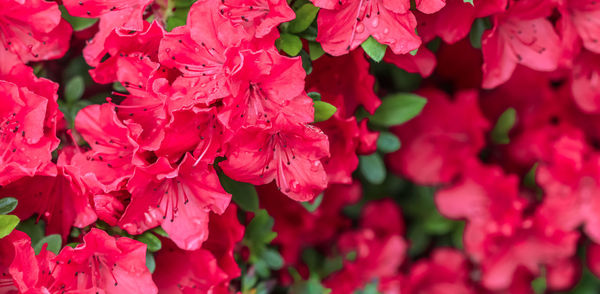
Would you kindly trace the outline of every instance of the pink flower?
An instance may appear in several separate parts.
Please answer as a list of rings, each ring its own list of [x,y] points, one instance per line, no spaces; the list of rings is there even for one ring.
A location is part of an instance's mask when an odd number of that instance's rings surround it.
[[[345,54],[356,48],[371,35],[378,41],[383,44],[389,45],[393,52],[397,54],[407,53],[419,47],[421,41],[415,33],[415,29],[417,24],[414,15],[408,11],[410,7],[409,1],[374,0],[370,1],[352,0],[321,0],[312,2],[317,6],[322,8],[317,18],[318,28],[317,42],[321,43],[324,51],[332,55],[337,56]]]
[[[109,236],[106,232],[93,228],[83,238],[84,243],[78,245],[74,248],[67,246],[56,256],[56,266],[52,274],[55,280],[52,285],[55,291],[76,291],[80,292],[87,291],[94,293],[100,291],[107,293],[157,293],[157,288],[145,263],[146,257],[146,244],[124,237],[117,238]]]
[[[547,162],[542,163],[539,167],[536,176],[538,184],[544,189],[545,197],[540,209],[552,216],[551,223],[564,230],[574,230],[583,225],[583,231],[595,242],[600,242],[600,230],[596,229],[600,219],[595,212],[600,205],[600,198],[596,196],[600,181],[600,155],[590,152],[589,148],[581,137],[569,136],[563,136],[554,145],[552,158]]]
[[[332,289],[332,293],[350,293],[363,287],[374,279],[383,279],[395,277],[399,274],[399,267],[403,263],[408,246],[406,241],[402,238],[404,227],[400,210],[393,201],[387,200],[370,202],[365,206],[361,219],[361,227],[357,230],[347,232],[340,236],[337,243],[338,248],[343,257],[350,252],[356,252],[356,257],[354,261],[345,260],[343,269],[333,274],[324,282],[325,286]],[[380,221],[385,219],[388,223]]]
[[[556,70],[561,53],[559,38],[550,21],[545,18],[550,12],[550,4],[546,2],[538,4],[539,0],[531,0],[522,2],[511,2],[507,12],[494,16],[494,27],[483,34],[482,41],[482,49],[484,61],[483,68],[483,78],[482,87],[488,89],[493,88],[507,81],[514,71],[518,63],[538,71],[551,71]]]
[[[324,55],[317,60],[313,62],[313,71],[307,78],[307,83],[306,87],[308,92],[317,92],[321,94],[322,100],[336,106],[339,117],[344,118],[352,116],[356,111],[360,104],[370,113],[374,113],[381,103],[380,99],[375,95],[374,90],[375,79],[369,72],[370,65],[366,58],[363,49],[357,49],[346,55],[335,57]],[[350,72],[354,73],[352,75],[346,74]]]
[[[439,12],[432,14],[427,14],[417,13],[418,27],[417,29],[424,42],[428,42],[432,40],[437,36],[441,37],[444,42],[450,44],[454,44],[467,36],[475,19],[480,18],[499,13],[505,10],[507,5],[507,0],[495,0],[491,1],[483,0],[474,0],[472,4],[461,0],[449,0],[444,7]]]
[[[301,251],[304,247],[324,245],[334,241],[334,237],[344,229],[350,228],[350,219],[343,216],[338,212],[345,206],[357,201],[362,195],[360,183],[356,181],[349,185],[331,184],[323,193],[322,202],[314,212],[310,212],[299,203],[287,197],[282,197],[281,192],[276,190],[276,186],[272,184],[258,187],[257,191],[259,194],[261,207],[267,209],[270,216],[274,218],[274,224],[273,231],[277,232],[277,237],[273,240],[273,244],[279,245],[282,256],[287,265],[298,265]]]
[[[584,50],[575,58],[571,75],[571,91],[574,100],[581,109],[582,110],[589,113],[600,113],[600,57],[596,54]]]
[[[81,178],[92,191],[107,193],[119,190],[126,180],[133,174],[134,162],[142,162],[135,153],[138,151],[137,136],[120,121],[115,112],[115,105],[108,103],[100,105],[92,105],[80,110],[75,120],[75,128],[90,145],[92,150],[83,154],[75,155],[73,159],[81,170]]]
[[[0,2],[3,8],[0,14],[0,40],[6,50],[9,51],[24,63],[58,58],[62,57],[67,51],[72,30],[69,24],[63,19],[56,3],[39,0],[24,0],[20,1],[4,0]],[[12,58],[7,56],[8,59]]]
[[[5,185],[24,176],[32,176],[39,170],[50,164],[51,152],[58,146],[59,141],[56,135],[56,126],[59,116],[56,92],[58,85],[48,80],[35,77],[31,69],[21,64],[16,64],[9,68],[0,68],[0,92],[4,94],[3,102],[0,106],[0,145],[1,149],[0,158],[0,186]]]
[[[413,73],[419,73],[422,77],[427,77],[431,75],[436,65],[436,59],[434,54],[425,47],[421,46],[417,51],[416,55],[407,54],[399,55],[387,53],[384,58],[384,62],[392,63],[408,72]]]
[[[210,0],[208,1],[219,2],[218,6],[220,15],[228,20],[232,27],[238,26],[243,28],[247,35],[256,38],[262,38],[274,31],[277,32],[276,28],[279,24],[293,20],[296,15],[285,0],[256,0],[252,1],[242,0]]]
[[[196,162],[191,155],[186,153],[181,163],[173,167],[166,158],[160,157],[154,164],[137,168],[126,186],[132,196],[131,201],[118,224],[132,234],[138,234],[148,229],[161,225],[175,243],[181,248],[187,250],[197,250],[208,237],[208,217],[210,210],[222,215],[230,201],[231,195],[224,191],[212,166],[203,161]]]
[[[52,266],[50,260],[54,257],[53,253],[46,250],[46,246],[42,247],[40,253],[36,256],[32,247],[30,238],[25,233],[15,230],[12,233],[0,240],[0,273],[0,292],[5,293],[36,293],[45,293],[49,290],[46,288],[53,280],[51,273]]]
[[[560,5],[559,8],[565,21],[569,22],[574,28],[579,37],[583,42],[583,46],[588,50],[600,54],[600,41],[598,37],[600,33],[600,24],[594,20],[600,17],[600,5],[598,2],[589,0],[565,0],[563,1],[559,1]]]
[[[232,203],[223,215],[210,214],[210,232],[209,239],[203,244],[201,248],[194,251],[185,251],[178,248],[170,241],[163,242],[163,248],[155,255],[156,261],[156,271],[153,276],[161,293],[184,293],[191,292],[214,293],[230,293],[228,289],[230,280],[240,276],[240,270],[233,257],[235,244],[243,238],[244,229],[237,220],[237,208]]]
[[[105,49],[105,41],[114,30],[122,34],[128,31],[140,31],[144,30],[144,25],[143,12],[152,0],[138,0],[134,1],[118,2],[106,0],[64,0],[63,2],[70,15],[79,17],[96,18],[100,18],[98,31],[94,37],[87,45],[84,49],[83,53],[86,60],[91,66],[97,66],[103,57],[103,53]]]
[[[402,143],[402,148],[396,152],[388,155],[387,161],[393,171],[400,173],[421,184],[427,184],[448,183],[464,169],[464,163],[470,159],[475,158],[485,143],[484,133],[489,129],[490,125],[480,112],[477,102],[477,94],[473,91],[462,91],[457,93],[454,101],[449,101],[445,94],[437,90],[427,89],[420,92],[429,101],[420,115],[414,119],[402,125],[392,129]]]
[[[241,127],[256,126],[269,126],[278,114],[284,115],[288,120],[299,123],[308,123],[314,120],[314,110],[312,106],[312,101],[304,92],[304,79],[306,75],[300,58],[292,58],[280,56],[273,48],[272,50],[261,50],[255,53],[248,50],[241,51],[234,55],[228,57],[227,67],[231,75],[228,83],[231,95],[223,99],[224,106],[219,112],[219,118],[226,127],[235,131]]]
[[[329,183],[336,183],[347,184],[352,182],[352,174],[358,166],[358,156],[356,155],[358,146],[358,142],[360,139],[360,132],[354,117],[342,119],[335,115],[326,121],[315,124],[327,135],[329,142],[331,156],[323,160],[323,164],[327,173]]]
[[[478,293],[475,287],[469,277],[470,266],[468,261],[462,253],[454,249],[441,247],[434,250],[431,254],[431,258],[418,260],[415,264],[411,266],[410,272],[404,283],[403,291],[407,293],[438,293],[442,294],[465,293]]]
[[[72,226],[82,228],[89,225],[95,221],[97,217],[91,206],[86,190],[81,180],[78,168],[71,166],[74,150],[70,148],[65,148],[60,152],[57,164],[50,165],[43,171],[32,177],[25,177],[0,188],[0,196],[18,198],[19,204],[13,213],[22,219],[26,219],[35,214],[46,221],[46,234],[60,234],[65,240],[70,232]]]
[[[144,80],[149,78],[145,74],[157,69],[158,65],[158,54],[159,44],[166,32],[156,20],[150,24],[144,21],[144,29],[140,31],[135,31],[129,34],[122,34],[114,30],[106,37],[105,43],[100,54],[103,56],[109,53],[110,57],[97,64],[96,68],[90,70],[90,74],[96,83],[110,83],[117,81],[136,87],[141,84],[147,86]]]
[[[281,191],[292,199],[299,201],[307,201],[313,199],[327,187],[327,176],[320,160],[329,156],[329,147],[327,138],[322,131],[312,126],[288,122],[279,116],[275,119],[274,126],[266,128],[252,127],[241,129],[232,140],[227,159],[219,164],[228,176],[238,181],[251,183],[256,185],[267,184],[274,180]]]

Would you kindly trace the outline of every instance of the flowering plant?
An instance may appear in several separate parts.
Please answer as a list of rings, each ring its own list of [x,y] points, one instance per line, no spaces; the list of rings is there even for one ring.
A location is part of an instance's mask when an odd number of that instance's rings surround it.
[[[116,0],[0,0],[0,260],[0,293],[364,293],[594,293],[600,289],[600,174],[600,2],[593,0]]]

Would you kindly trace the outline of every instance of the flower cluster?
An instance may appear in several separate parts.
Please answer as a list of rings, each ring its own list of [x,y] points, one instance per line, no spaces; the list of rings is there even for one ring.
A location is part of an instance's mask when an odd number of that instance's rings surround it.
[[[298,293],[539,293],[585,287],[600,273],[600,132],[600,3],[593,0],[415,0],[61,0],[0,0],[0,98],[0,293],[265,293],[284,291]]]

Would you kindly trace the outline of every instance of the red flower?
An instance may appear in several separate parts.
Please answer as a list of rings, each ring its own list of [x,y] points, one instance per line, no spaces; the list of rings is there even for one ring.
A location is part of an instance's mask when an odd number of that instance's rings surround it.
[[[469,273],[470,269],[468,260],[459,251],[449,248],[437,248],[431,255],[430,259],[424,260],[419,260],[411,267],[410,272],[404,283],[406,284],[403,290],[406,293],[437,293],[442,294],[465,293],[478,293],[474,285],[470,282]]]
[[[234,257],[234,252],[237,243],[241,241],[244,236],[245,227],[238,221],[238,209],[236,205],[232,203],[227,208],[224,213],[220,215],[213,213],[210,214],[209,233],[208,239],[203,243],[202,247],[210,251],[217,260],[220,268],[228,275],[229,279],[233,279],[240,276],[241,271]]]
[[[561,53],[560,40],[550,21],[545,18],[549,13],[549,2],[540,3],[536,0],[521,2],[511,2],[509,9],[506,13],[494,16],[494,27],[483,34],[482,41],[482,50],[484,59],[482,88],[493,88],[507,81],[514,71],[518,63],[535,70],[542,71],[551,71],[556,70]]]
[[[408,246],[406,242],[401,236],[404,227],[399,209],[393,201],[387,200],[378,202],[370,202],[363,210],[361,229],[345,233],[339,238],[337,244],[342,257],[351,252],[357,253],[354,261],[345,260],[343,269],[333,274],[324,282],[325,286],[332,289],[332,293],[350,293],[363,287],[374,279],[392,278],[399,273],[399,267],[403,263]],[[372,213],[380,210],[379,214]],[[387,219],[387,223],[380,221]]]
[[[599,245],[595,243],[592,243],[588,246],[586,254],[586,260],[587,266],[594,275],[599,276],[600,276],[600,245]]]
[[[50,261],[54,256],[53,253],[46,250],[46,246],[42,247],[40,252],[36,257],[30,239],[25,233],[15,230],[12,233],[0,240],[0,292],[5,293],[35,293],[48,293],[46,286],[49,286],[52,281],[51,271],[52,267]]]
[[[419,116],[403,125],[392,129],[402,143],[402,148],[396,152],[388,155],[388,161],[392,170],[402,174],[421,184],[429,184],[446,183],[450,181],[464,169],[464,163],[471,158],[475,158],[485,142],[484,133],[490,126],[488,121],[482,115],[477,104],[476,92],[470,91],[458,92],[454,101],[449,101],[445,94],[437,90],[427,89],[419,93],[428,98],[428,102],[423,111]]]
[[[50,163],[51,151],[56,148],[58,141],[55,134],[44,127],[56,125],[57,105],[54,99],[41,96],[24,87],[20,87],[10,82],[0,80],[0,90],[5,98],[0,108],[0,146],[2,150],[0,160],[0,185],[5,185],[24,176],[32,176],[45,165]]]
[[[26,219],[35,214],[46,221],[46,234],[61,234],[65,239],[70,232],[72,226],[82,228],[89,225],[95,221],[97,217],[91,206],[86,190],[81,180],[77,167],[72,166],[72,160],[74,151],[70,148],[64,148],[59,155],[58,163],[49,166],[43,171],[39,172],[33,177],[25,177],[0,188],[0,196],[18,198],[19,204],[13,213],[22,219]]]
[[[428,42],[432,40],[437,36],[441,37],[444,42],[450,44],[454,44],[467,36],[475,19],[484,17],[504,11],[507,5],[507,0],[474,0],[472,4],[461,0],[449,0],[446,4],[440,11],[434,14],[425,14],[417,13],[417,17],[419,24],[417,29],[424,42]]]
[[[590,113],[600,113],[600,56],[584,50],[576,57],[571,74],[571,78],[572,82],[571,87],[571,91],[574,100],[583,111]]]
[[[359,139],[358,143],[357,154],[366,155],[374,153],[377,149],[377,143],[379,136],[379,131],[373,131],[368,128],[368,119],[363,119],[359,124]]]
[[[283,196],[276,190],[276,186],[272,184],[258,187],[258,192],[261,200],[260,205],[268,211],[270,216],[274,218],[274,224],[273,231],[277,232],[277,236],[272,243],[280,246],[280,252],[287,265],[298,265],[301,252],[305,247],[323,245],[332,242],[334,237],[343,229],[351,227],[350,220],[339,213],[343,207],[357,201],[362,194],[360,183],[356,181],[349,185],[332,184],[323,193],[323,199],[316,211],[310,212],[298,202]]]
[[[140,150],[154,151],[158,149],[165,135],[165,126],[168,121],[169,115],[168,111],[169,99],[175,91],[164,78],[159,78],[148,82],[147,89],[140,83],[137,90],[134,86],[129,88],[130,94],[114,109],[122,123],[136,136],[136,142],[139,146]],[[131,85],[128,83],[123,83],[127,86]]]
[[[479,163],[469,163],[464,177],[458,184],[437,192],[435,200],[441,213],[450,218],[467,220],[464,236],[465,250],[482,269],[482,284],[489,289],[496,290],[507,289],[511,284],[516,271],[521,267],[533,274],[538,274],[540,265],[551,265],[574,254],[579,233],[563,230],[554,225],[546,211],[539,210],[530,216],[524,214],[527,203],[525,199],[520,197],[518,190],[518,179],[513,176],[505,176],[499,168],[482,167]]]
[[[374,0],[370,1],[354,0],[322,0],[313,2],[317,6],[322,8],[317,18],[318,30],[317,40],[326,52],[332,55],[337,56],[345,54],[356,48],[370,36],[372,36],[381,43],[389,45],[395,54],[404,54],[418,48],[421,42],[415,31],[417,23],[413,14],[408,11],[410,7],[409,1]]]
[[[565,136],[558,140],[554,145],[553,155],[550,161],[541,165],[538,169],[536,175],[537,182],[544,190],[546,195],[541,208],[545,213],[552,216],[551,223],[564,230],[574,230],[583,225],[584,231],[594,242],[600,242],[600,232],[597,225],[600,221],[596,211],[600,206],[600,197],[596,196],[599,188],[600,178],[600,155],[591,152],[581,137]]]
[[[295,19],[295,14],[285,0],[255,0],[251,1],[243,0],[207,0],[218,3],[219,12],[221,16],[229,20],[231,27],[239,26],[243,28],[247,35],[251,37],[261,38],[271,33],[279,24]]]
[[[417,51],[416,55],[407,54],[399,55],[387,53],[384,58],[384,62],[392,63],[408,72],[413,73],[418,73],[424,77],[428,77],[433,71],[436,66],[436,58],[434,54],[427,48],[422,46]]]
[[[320,93],[323,101],[330,103],[338,108],[336,112],[341,118],[346,118],[353,115],[361,104],[370,114],[374,113],[381,103],[380,99],[375,95],[374,90],[375,79],[369,72],[370,65],[366,58],[363,49],[357,49],[346,55],[338,57],[332,57],[325,55],[313,62],[313,73],[307,76],[307,83],[306,87],[308,92],[316,92]]]
[[[100,18],[98,31],[94,37],[83,50],[84,57],[90,66],[97,66],[103,57],[103,53],[105,49],[105,41],[110,34],[115,30],[120,33],[131,31],[143,31],[145,22],[143,18],[143,12],[152,0],[142,0],[119,2],[104,0],[64,0],[63,2],[70,15],[79,17],[96,18]]]
[[[6,50],[14,54],[24,63],[31,61],[38,61],[58,58],[63,56],[67,50],[72,30],[69,24],[63,19],[56,3],[39,0],[25,0],[19,1],[5,0],[0,2],[3,8],[0,14],[0,41]]]
[[[314,112],[311,99],[304,94],[304,79],[306,75],[300,58],[290,58],[281,56],[274,50],[261,50],[255,53],[248,50],[232,53],[227,62],[228,71],[232,73],[229,82],[231,96],[227,97],[223,100],[224,107],[219,111],[219,118],[226,127],[235,131],[241,127],[256,126],[266,126],[271,125],[271,121],[279,114],[285,115],[288,120],[299,123],[308,123],[314,120]]]
[[[154,278],[161,293],[231,293],[228,289],[229,281],[240,275],[240,270],[233,257],[234,245],[243,238],[244,229],[237,220],[237,208],[231,204],[223,215],[210,214],[210,232],[209,239],[204,243],[201,248],[194,251],[185,251],[178,248],[170,241],[163,242],[163,249],[156,254],[156,270]]]
[[[596,21],[600,16],[600,5],[598,2],[591,0],[564,0],[558,2],[562,5],[559,8],[563,16],[564,20],[574,27],[576,32],[583,42],[583,46],[588,50],[600,54],[600,41],[598,36],[600,35],[600,24]]]
[[[126,186],[132,195],[131,201],[120,221],[120,226],[132,234],[137,234],[159,225],[167,232],[172,240],[181,248],[187,250],[197,250],[208,237],[208,215],[211,210],[222,215],[230,201],[231,195],[226,193],[220,185],[217,175],[211,166],[202,161],[194,163],[194,158],[187,152],[179,166],[174,167],[163,156],[150,166],[138,167]]]
[[[106,232],[93,228],[83,237],[84,243],[78,245],[74,248],[67,246],[56,256],[56,267],[52,273],[55,279],[52,285],[54,291],[96,292],[101,291],[105,293],[157,293],[157,288],[145,263],[146,257],[146,244],[124,237],[117,238],[109,236]]]
[[[133,87],[137,87],[141,84],[145,86],[149,77],[146,74],[158,68],[158,51],[160,42],[164,36],[165,32],[161,25],[155,20],[151,25],[144,21],[144,30],[135,32],[128,34],[122,34],[117,31],[113,31],[107,36],[103,47],[103,51],[99,54],[103,56],[109,53],[110,57],[98,64],[94,69],[90,70],[91,77],[98,83],[110,83],[117,81],[129,84]]]
[[[291,123],[278,116],[275,120],[273,127],[264,128],[256,127],[250,127],[240,130],[236,136],[232,139],[227,160],[220,163],[225,173],[232,178],[239,181],[251,183],[257,185],[269,183],[274,180],[283,193],[296,201],[307,201],[313,199],[327,187],[327,176],[320,159],[329,156],[329,147],[327,138],[323,132],[313,126]]]
[[[358,145],[358,140],[360,140],[360,133],[354,117],[342,119],[335,115],[326,121],[315,124],[327,135],[329,142],[331,156],[323,160],[323,164],[327,173],[329,183],[339,183],[346,184],[352,182],[352,174],[358,166],[358,158],[356,154]]]
[[[81,171],[81,178],[91,190],[97,193],[101,191],[107,193],[121,189],[122,184],[133,174],[134,162],[141,163],[141,159],[137,159],[138,144],[135,142],[136,136],[120,121],[115,112],[115,105],[108,103],[100,105],[91,105],[79,111],[75,121],[76,129],[88,143],[92,147],[91,151],[84,154],[75,155],[73,159]]]

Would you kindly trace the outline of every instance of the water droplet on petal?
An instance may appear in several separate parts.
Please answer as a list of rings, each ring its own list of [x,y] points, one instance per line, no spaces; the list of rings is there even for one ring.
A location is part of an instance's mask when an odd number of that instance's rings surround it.
[[[371,23],[373,27],[377,27],[379,24],[379,17],[374,17]]]
[[[388,28],[384,28],[383,32],[384,34],[388,34],[389,33],[389,29]]]
[[[364,25],[365,24],[359,23],[356,28],[356,32],[360,34],[360,33],[364,32],[365,29]]]

